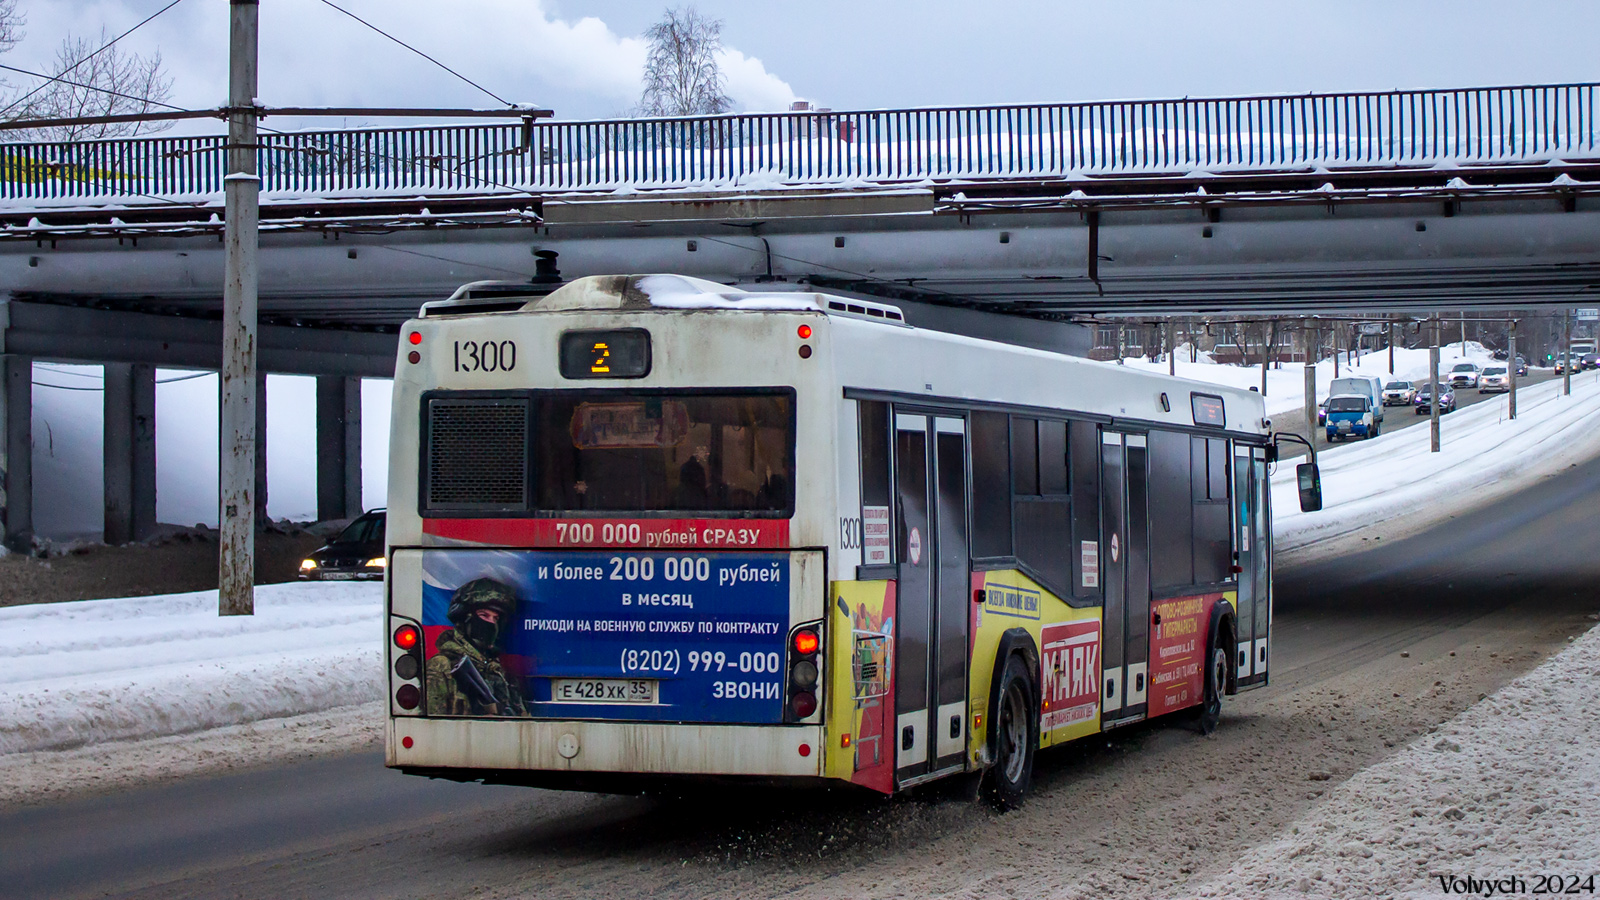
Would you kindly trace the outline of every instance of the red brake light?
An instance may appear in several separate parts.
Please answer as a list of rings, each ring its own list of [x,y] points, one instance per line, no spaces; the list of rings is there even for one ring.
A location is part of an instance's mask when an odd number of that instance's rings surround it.
[[[409,342],[414,345],[419,345],[422,341],[422,336],[417,332],[411,332],[408,337]]]
[[[820,639],[815,631],[808,629],[803,629],[796,632],[793,639],[793,648],[796,654],[803,656],[809,656],[814,654],[818,651],[820,644]]]
[[[803,324],[798,327],[797,332],[798,336],[802,339],[809,339],[813,332],[811,326]]]
[[[393,640],[396,646],[403,650],[409,651],[420,644],[420,634],[414,625],[404,625],[395,631]]]

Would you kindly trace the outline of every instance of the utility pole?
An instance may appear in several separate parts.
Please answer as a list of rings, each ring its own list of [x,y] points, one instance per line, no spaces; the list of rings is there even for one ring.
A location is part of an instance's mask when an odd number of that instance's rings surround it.
[[[1302,327],[1305,343],[1304,368],[1304,408],[1308,441],[1315,442],[1317,430],[1316,425],[1317,394],[1316,387],[1316,364],[1315,353],[1318,341],[1318,336],[1312,319],[1303,320]]]
[[[1562,344],[1563,366],[1563,395],[1570,395],[1572,362],[1570,345],[1572,328],[1570,308],[1563,310],[1563,333]]]
[[[1388,325],[1388,370],[1391,377],[1395,374],[1395,351],[1396,329],[1392,314]]]
[[[1516,334],[1516,320],[1512,318],[1508,332],[1508,341],[1507,362],[1509,418],[1516,419],[1517,361]]]
[[[1440,420],[1440,385],[1438,375],[1440,360],[1440,336],[1441,326],[1439,314],[1433,314],[1430,318],[1429,392],[1430,402],[1431,452],[1441,452]]]
[[[230,0],[230,52],[227,172],[225,179],[225,266],[221,384],[221,413],[219,615],[253,615],[256,452],[257,327],[259,184],[256,162],[257,152],[258,0]]]

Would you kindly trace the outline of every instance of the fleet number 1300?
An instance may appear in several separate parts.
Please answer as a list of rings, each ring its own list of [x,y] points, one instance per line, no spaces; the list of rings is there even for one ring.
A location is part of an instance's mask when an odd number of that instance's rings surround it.
[[[512,340],[503,341],[458,341],[454,343],[454,364],[456,372],[481,372],[513,371],[516,363],[516,346]]]

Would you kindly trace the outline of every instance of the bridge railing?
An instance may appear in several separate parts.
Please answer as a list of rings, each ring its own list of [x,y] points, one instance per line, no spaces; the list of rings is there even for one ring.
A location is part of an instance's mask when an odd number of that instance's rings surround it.
[[[723,189],[816,184],[871,184],[1255,169],[1496,163],[1600,156],[1600,83],[1443,90],[861,111],[765,113],[697,117],[382,128],[262,133],[258,160],[264,194],[278,196],[363,196],[687,188]],[[45,204],[128,199],[211,199],[221,195],[224,169],[223,137],[158,136],[65,143],[0,143],[0,199]]]

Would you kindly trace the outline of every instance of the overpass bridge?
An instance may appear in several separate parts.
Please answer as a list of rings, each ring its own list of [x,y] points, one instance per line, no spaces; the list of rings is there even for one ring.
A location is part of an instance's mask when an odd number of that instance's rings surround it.
[[[826,110],[679,118],[273,132],[264,126],[260,146],[262,371],[319,375],[318,423],[329,449],[319,507],[332,515],[355,508],[348,443],[354,379],[391,374],[396,326],[420,305],[472,280],[548,278],[665,270],[727,282],[808,287],[894,299],[913,322],[1083,353],[1093,317],[1600,305],[1600,82],[1439,90],[835,112]],[[0,286],[5,292],[7,535],[18,535],[26,470],[27,368],[34,358],[131,366],[131,403],[150,393],[154,366],[216,368],[220,354],[224,137],[160,136],[60,144],[0,144]],[[153,473],[127,502],[153,521]],[[119,461],[140,485],[154,461]],[[140,420],[110,400],[106,421]]]

